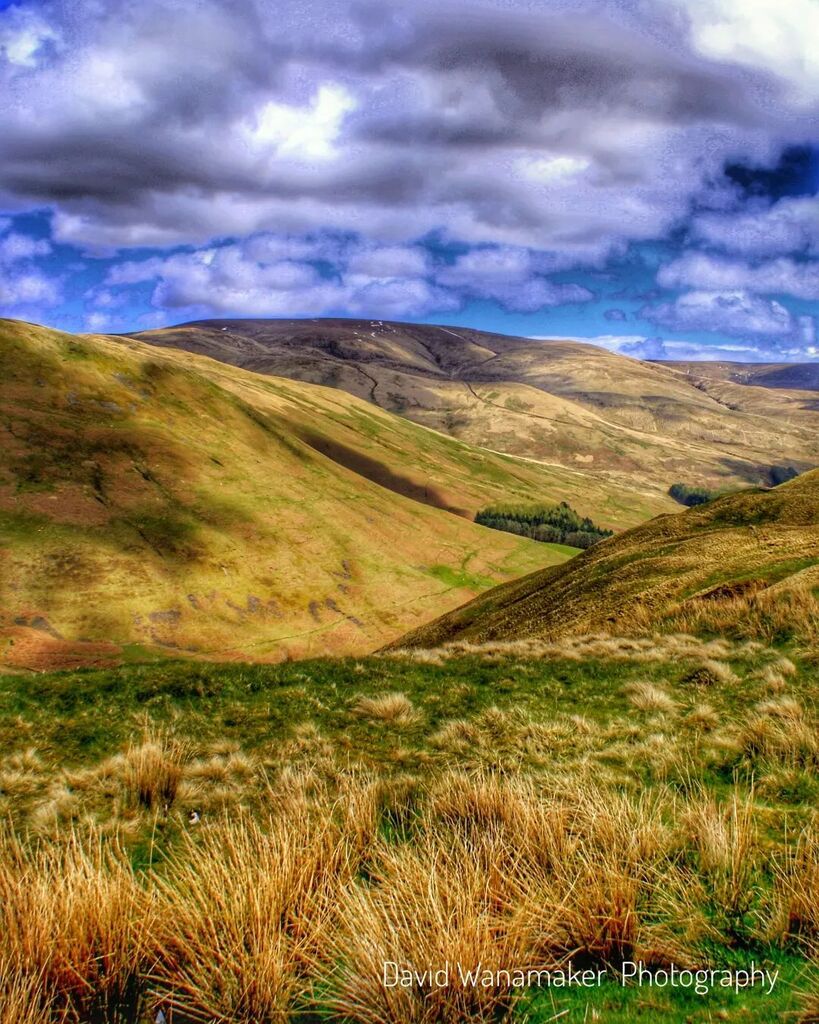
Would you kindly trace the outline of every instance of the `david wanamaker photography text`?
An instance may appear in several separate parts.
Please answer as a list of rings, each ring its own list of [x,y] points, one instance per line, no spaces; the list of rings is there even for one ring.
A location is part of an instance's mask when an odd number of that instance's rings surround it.
[[[386,988],[402,988],[443,989],[453,985],[476,988],[527,988],[534,987],[567,988],[571,987],[598,988],[608,980],[614,980],[623,986],[632,985],[653,987],[691,989],[703,997],[715,988],[732,989],[736,992],[750,988],[761,987],[771,995],[778,980],[779,971],[760,967],[753,961],[744,969],[681,969],[674,964],[666,969],[652,969],[642,961],[623,961],[619,971],[611,971],[604,967],[578,970],[571,966],[553,969],[521,968],[501,969],[485,967],[481,962],[469,968],[457,961],[419,971],[392,961],[384,961],[381,980]]]

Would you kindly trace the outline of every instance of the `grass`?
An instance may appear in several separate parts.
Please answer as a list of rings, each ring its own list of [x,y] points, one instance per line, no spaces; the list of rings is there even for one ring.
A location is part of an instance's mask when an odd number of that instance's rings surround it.
[[[567,341],[544,344],[527,339],[499,338],[488,333],[392,323],[377,326],[326,320],[319,325],[293,320],[230,324],[231,340],[251,331],[254,343],[266,347],[277,373],[302,377],[307,357],[312,378],[393,408],[427,427],[449,432],[481,448],[518,455],[517,467],[534,458],[552,464],[552,472],[534,501],[567,501],[612,529],[630,526],[676,506],[666,492],[675,479],[696,479],[714,490],[768,481],[772,456],[803,467],[816,463],[817,417],[794,392],[704,380],[650,363],[626,363],[621,356]],[[217,359],[243,361],[243,346],[227,345],[220,325],[201,323],[149,332],[147,337],[159,344],[212,352]],[[370,380],[364,385],[355,367],[364,368]],[[339,374],[340,360],[348,360],[349,370]],[[490,352],[501,356],[486,362]]]
[[[738,991],[732,988],[710,987],[706,995],[699,994],[693,987],[639,986],[624,984],[617,978],[607,978],[597,989],[562,992],[557,996],[549,992],[535,991],[528,993],[520,1007],[530,1024],[546,1024],[557,1020],[571,1024],[599,1021],[609,1024],[650,1024],[655,1021],[683,1021],[687,1024],[710,1024],[714,1021],[732,1021],[747,1024],[763,1020],[803,1019],[805,998],[799,994],[816,982],[810,969],[796,959],[771,949],[764,962],[764,969],[780,972],[777,982],[770,994],[763,985]]]
[[[359,715],[375,723],[382,722],[387,724],[410,725],[416,721],[418,716],[412,703],[403,693],[390,693],[372,697],[361,697],[354,703],[354,711]]]
[[[331,783],[312,772],[291,770],[268,782],[265,803],[251,815],[235,803],[179,836],[169,848],[152,844],[149,859],[137,868],[120,840],[94,828],[60,834],[47,841],[10,839],[2,849],[2,985],[19,992],[33,976],[37,985],[19,1000],[18,1024],[41,1020],[148,1021],[161,1009],[170,1019],[246,1023],[321,1020],[370,1024],[440,1021],[587,1019],[590,1006],[619,1019],[690,1020],[746,1020],[799,1006],[815,936],[815,917],[806,923],[793,910],[816,905],[794,897],[795,887],[812,886],[817,872],[814,834],[806,832],[783,869],[757,828],[756,809],[739,793],[725,803],[696,798],[686,804],[668,792],[628,796],[577,782],[555,794],[542,791],[530,778],[446,772],[421,784],[341,772]],[[658,991],[660,972],[747,970],[753,962],[779,974],[773,993]],[[386,984],[385,963],[404,971],[444,973],[446,983]],[[542,980],[570,970],[595,972],[595,990],[552,987]],[[640,987],[621,987],[633,963],[644,964],[649,976]],[[538,985],[521,985],[510,979],[538,971]],[[742,920],[735,917],[737,892],[744,898]],[[705,824],[692,832],[691,815]]]
[[[819,947],[819,852],[814,811],[819,763],[815,755],[817,682],[810,660],[761,645],[686,637],[624,638],[595,636],[552,643],[464,644],[366,659],[320,660],[271,666],[164,663],[0,679],[0,798],[7,823],[2,849],[0,954],[8,1001],[24,1024],[39,1020],[146,1022],[161,1008],[169,1020],[394,1022],[587,1020],[750,1021],[763,1013],[801,1012],[813,982],[808,965]],[[781,972],[773,994],[622,986],[624,963],[640,960],[651,969],[742,969],[752,961]],[[383,962],[424,969],[488,970],[487,984],[384,986]],[[594,989],[511,982],[516,969],[558,972],[569,967],[602,972]]]

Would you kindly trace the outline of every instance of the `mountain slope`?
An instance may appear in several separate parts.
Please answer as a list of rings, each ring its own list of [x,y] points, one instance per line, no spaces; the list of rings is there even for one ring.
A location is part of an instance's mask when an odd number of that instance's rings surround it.
[[[771,641],[790,636],[819,645],[819,470],[768,491],[753,490],[721,498],[707,505],[674,515],[665,515],[601,543],[565,565],[541,571],[498,588],[401,639],[393,646],[430,647],[454,640],[476,642],[545,639],[603,631],[619,635],[655,631],[685,631],[756,636]]]
[[[39,667],[116,660],[146,648],[214,657],[273,658],[311,653],[366,651],[500,581],[567,558],[573,550],[541,544],[476,526],[469,518],[486,502],[562,497],[561,472],[478,450],[375,408],[340,391],[255,375],[213,361],[122,339],[69,335],[13,321],[0,321],[0,663]],[[599,487],[596,496],[604,506],[610,497]]]
[[[693,377],[682,369],[628,358],[585,344],[508,337],[469,329],[372,321],[318,320],[211,320],[139,334],[140,338],[152,344],[182,348],[254,370],[334,386],[404,416],[477,445],[577,470],[576,492],[565,495],[570,501],[582,498],[585,477],[645,491],[643,515],[669,510],[667,488],[678,481],[721,489],[774,482],[770,467],[788,465],[804,470],[819,464],[819,409],[812,394],[746,386],[719,379]]]
[[[682,371],[689,375],[706,379],[711,378],[740,384],[778,389],[813,391],[819,390],[819,363],[745,363],[712,361],[702,362],[665,361],[661,365]]]

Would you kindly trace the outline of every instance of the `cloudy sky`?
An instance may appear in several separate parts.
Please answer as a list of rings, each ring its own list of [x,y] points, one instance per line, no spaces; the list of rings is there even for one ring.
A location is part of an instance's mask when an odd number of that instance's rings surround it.
[[[819,360],[819,0],[139,0],[0,0],[0,313],[75,330],[124,331],[211,316],[358,316],[459,324],[528,335],[590,338],[626,353],[671,358]]]

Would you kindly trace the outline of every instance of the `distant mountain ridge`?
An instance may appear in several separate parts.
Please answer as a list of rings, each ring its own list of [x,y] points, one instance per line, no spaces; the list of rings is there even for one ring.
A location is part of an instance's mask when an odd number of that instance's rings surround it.
[[[712,361],[658,361],[659,365],[668,366],[682,371],[694,377],[719,379],[739,384],[779,389],[814,391],[819,391],[819,362],[809,363],[751,363]]]
[[[141,341],[203,354],[258,372],[313,382],[341,389],[424,425],[485,448],[547,463],[618,486],[643,491],[646,513],[668,510],[667,490],[675,481],[717,489],[772,483],[771,467],[792,466],[801,472],[819,464],[819,410],[813,393],[735,383],[715,375],[695,375],[685,367],[640,361],[584,343],[514,337],[465,328],[367,320],[325,319],[279,320],[206,320],[137,334]]]

